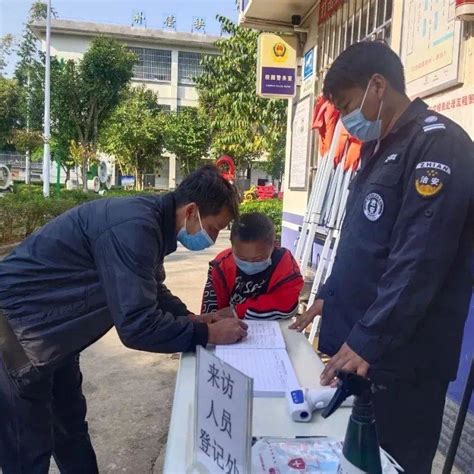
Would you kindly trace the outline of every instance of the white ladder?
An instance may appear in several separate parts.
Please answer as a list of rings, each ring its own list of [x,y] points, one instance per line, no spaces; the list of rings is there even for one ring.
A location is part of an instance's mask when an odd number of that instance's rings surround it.
[[[337,150],[337,146],[342,126],[342,122],[338,121],[335,129],[334,136],[329,151],[320,161],[321,165],[318,167],[303,221],[302,227],[295,252],[295,258],[304,274],[305,272],[311,255],[313,244],[317,229],[320,224],[321,212],[326,201],[327,193],[331,186],[335,172],[333,164],[334,156]]]
[[[308,307],[313,304],[320,287],[331,273],[339,241],[349,191],[348,187],[355,172],[350,168],[344,171],[344,167],[348,146],[347,142],[343,157],[335,168],[333,163],[343,123],[339,120],[336,126],[332,142],[329,151],[321,160],[313,184],[296,249],[295,258],[299,264],[304,277],[306,276],[307,268],[312,253],[314,241],[317,231],[323,235],[327,232],[324,242],[323,248],[313,281],[308,303]],[[309,342],[313,344],[320,322],[320,314],[313,321],[309,336]]]

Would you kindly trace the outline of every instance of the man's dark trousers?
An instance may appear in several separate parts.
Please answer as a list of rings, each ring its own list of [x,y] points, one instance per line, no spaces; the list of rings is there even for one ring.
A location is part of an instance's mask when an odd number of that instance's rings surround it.
[[[377,431],[380,445],[404,468],[406,474],[432,474],[432,462],[436,452],[439,440],[448,382],[437,377],[433,374],[419,373],[410,377],[390,377],[384,380],[385,390],[376,390],[374,398]]]
[[[79,366],[79,355],[69,359],[49,375],[19,391],[8,375],[3,361],[0,357],[0,464],[4,474],[48,474],[50,459],[53,454],[61,473],[98,473],[95,453],[91,444],[85,419],[87,410],[86,401],[82,393],[82,376]]]

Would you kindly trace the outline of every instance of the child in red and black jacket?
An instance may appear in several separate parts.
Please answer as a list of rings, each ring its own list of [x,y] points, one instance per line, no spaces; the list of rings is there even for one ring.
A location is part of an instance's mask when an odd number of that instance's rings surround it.
[[[222,252],[211,262],[204,291],[201,313],[208,313],[229,308],[233,315],[241,319],[270,320],[290,318],[296,314],[300,292],[303,286],[303,280],[298,265],[288,249],[275,247],[275,231],[273,223],[266,215],[259,213],[243,214],[233,225],[231,231],[231,239],[232,247]]]

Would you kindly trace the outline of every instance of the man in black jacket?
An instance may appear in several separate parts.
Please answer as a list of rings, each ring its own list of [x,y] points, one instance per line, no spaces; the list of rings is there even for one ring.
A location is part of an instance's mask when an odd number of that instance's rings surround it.
[[[336,257],[331,274],[320,290],[315,305],[293,325],[301,330],[315,314],[323,314],[318,348],[333,357],[322,374],[322,384],[331,384],[338,370],[352,371],[364,376],[368,374],[379,387],[386,387],[374,393],[377,429],[381,445],[398,461],[408,474],[429,474],[439,440],[445,397],[449,381],[456,377],[464,326],[472,293],[471,272],[474,207],[474,153],[471,139],[459,126],[447,118],[432,111],[419,99],[412,101],[406,96],[403,68],[399,58],[388,46],[378,42],[362,42],[351,46],[336,59],[325,78],[324,93],[340,111],[342,121],[348,132],[363,141],[360,169],[350,185],[350,192]]]
[[[201,250],[213,244],[219,234],[238,213],[238,200],[234,188],[221,177],[215,167],[209,166],[198,170],[185,179],[175,192],[167,195],[97,200],[72,209],[50,222],[19,245],[0,265],[0,465],[5,473],[47,473],[52,453],[62,472],[97,473],[97,464],[85,421],[86,403],[82,393],[78,354],[115,326],[122,343],[133,349],[163,353],[193,351],[197,345],[234,343],[246,335],[246,325],[235,319],[221,319],[218,315],[194,316],[164,285],[163,259],[176,250],[178,240],[190,250]]]

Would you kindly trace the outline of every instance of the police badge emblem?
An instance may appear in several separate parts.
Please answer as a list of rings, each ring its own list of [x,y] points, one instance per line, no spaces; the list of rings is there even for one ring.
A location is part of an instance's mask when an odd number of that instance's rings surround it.
[[[425,198],[432,197],[440,193],[451,173],[450,167],[444,164],[436,162],[421,162],[416,166],[415,175],[415,187],[417,192],[420,196]]]

